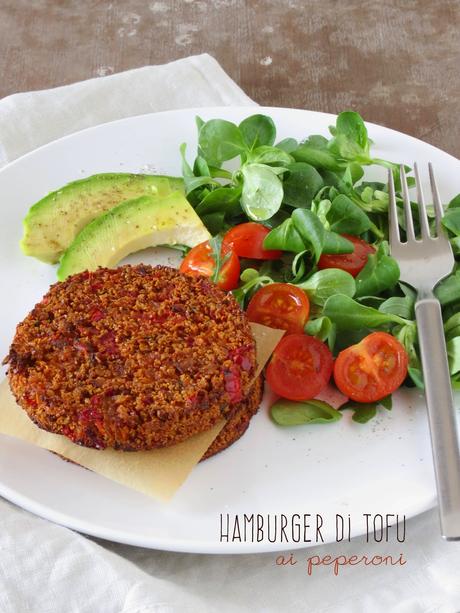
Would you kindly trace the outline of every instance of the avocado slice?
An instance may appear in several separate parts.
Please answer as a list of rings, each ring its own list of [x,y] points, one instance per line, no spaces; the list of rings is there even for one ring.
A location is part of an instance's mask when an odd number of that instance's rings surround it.
[[[85,270],[96,270],[99,266],[112,267],[129,254],[148,247],[179,244],[192,247],[209,239],[210,235],[199,217],[181,192],[175,192],[166,197],[144,196],[123,202],[100,216],[83,228],[62,257],[58,272],[58,279],[62,281],[70,275]]]
[[[69,183],[60,189],[50,193],[31,207],[23,222],[24,233],[20,244],[23,253],[37,258],[45,262],[56,263],[64,252],[70,245],[81,229],[102,213],[124,201],[144,195],[152,195],[165,196],[177,190],[184,191],[183,180],[179,178],[156,175],[149,175],[122,173],[106,173],[93,175],[87,178]]]

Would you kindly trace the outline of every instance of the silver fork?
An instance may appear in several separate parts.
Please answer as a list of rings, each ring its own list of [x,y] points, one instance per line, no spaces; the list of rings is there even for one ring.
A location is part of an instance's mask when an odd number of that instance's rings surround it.
[[[436,237],[431,236],[418,168],[414,165],[421,233],[421,240],[416,238],[407,182],[403,165],[400,170],[407,240],[403,243],[400,237],[393,174],[389,171],[389,197],[390,247],[392,255],[400,265],[401,279],[414,287],[417,291],[415,310],[423,371],[437,490],[442,536],[448,540],[460,540],[460,455],[455,414],[440,304],[433,292],[434,287],[453,270],[454,260],[451,246],[442,228],[441,222],[443,211],[431,164],[428,165],[436,221]]]

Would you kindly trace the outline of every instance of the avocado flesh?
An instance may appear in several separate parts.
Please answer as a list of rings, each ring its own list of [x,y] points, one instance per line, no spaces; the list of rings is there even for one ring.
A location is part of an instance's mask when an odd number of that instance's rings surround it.
[[[80,231],[89,223],[101,214],[124,201],[144,195],[166,196],[177,190],[184,192],[183,181],[179,178],[156,175],[140,175],[125,173],[106,173],[94,175],[68,184],[56,191],[50,193],[31,207],[23,222],[23,237],[20,244],[23,253],[49,263],[56,263]]]
[[[94,220],[80,232],[62,258],[58,273],[58,279],[62,281],[70,275],[86,270],[92,271],[100,267],[114,267],[118,262],[131,253],[150,247],[179,244],[192,247],[210,238],[209,233],[194,210],[180,191],[165,197],[144,196],[121,203]]]

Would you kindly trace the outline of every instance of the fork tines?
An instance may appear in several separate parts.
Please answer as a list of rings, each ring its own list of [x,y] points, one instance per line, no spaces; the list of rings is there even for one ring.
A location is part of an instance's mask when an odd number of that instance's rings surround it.
[[[431,163],[428,164],[430,181],[435,215],[436,225],[436,236],[433,237],[431,234],[424,196],[419,174],[417,163],[414,163],[414,172],[417,195],[420,231],[422,240],[432,240],[443,239],[447,240],[442,230],[441,222],[443,215],[443,209],[434,176],[433,168]],[[409,192],[405,169],[404,165],[400,164],[400,178],[407,242],[411,242],[416,240],[413,213]],[[398,216],[398,210],[392,170],[388,170],[389,197],[389,218],[390,242],[395,243],[401,243]]]

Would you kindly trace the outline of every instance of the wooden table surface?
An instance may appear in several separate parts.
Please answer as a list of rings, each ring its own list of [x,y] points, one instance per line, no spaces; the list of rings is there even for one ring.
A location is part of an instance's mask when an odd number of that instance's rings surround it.
[[[192,54],[207,52],[214,55],[231,77],[256,101],[265,105],[296,107],[335,113],[348,108],[356,109],[367,119],[414,135],[460,157],[459,105],[460,97],[460,0],[348,0],[119,0],[0,0],[0,97],[19,91],[47,88],[144,65],[162,63]]]

